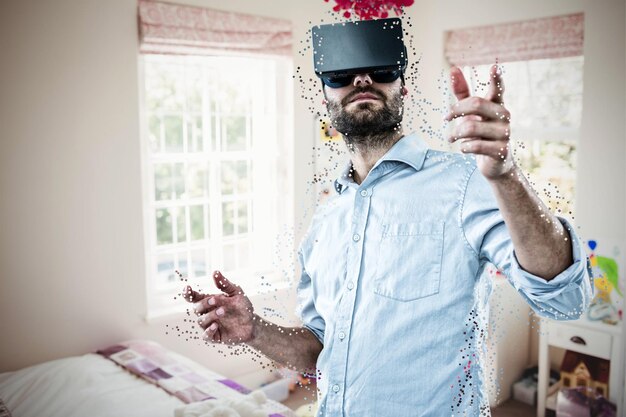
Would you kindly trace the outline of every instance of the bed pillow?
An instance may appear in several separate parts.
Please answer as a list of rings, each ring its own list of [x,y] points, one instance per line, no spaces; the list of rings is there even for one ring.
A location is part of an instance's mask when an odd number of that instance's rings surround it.
[[[132,340],[101,349],[97,353],[121,366],[131,373],[149,382],[157,385],[187,404],[211,399],[243,401],[251,391],[236,382],[210,370],[181,355],[167,349],[155,342],[142,340]],[[272,417],[283,417],[289,415],[293,415],[293,411],[278,402],[268,401],[260,408]]]
[[[155,342],[142,340],[133,340],[111,346],[97,351],[97,353],[113,361],[131,373],[147,381],[157,385],[186,403],[201,401],[206,399],[217,398],[227,390],[234,390],[242,394],[249,394],[250,390],[188,359],[167,349]]]

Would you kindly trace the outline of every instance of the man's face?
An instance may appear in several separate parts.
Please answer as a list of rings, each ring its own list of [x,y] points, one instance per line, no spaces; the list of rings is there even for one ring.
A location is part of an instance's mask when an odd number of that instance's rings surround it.
[[[371,137],[399,130],[402,119],[403,103],[402,84],[399,78],[389,83],[375,83],[368,74],[359,74],[354,76],[351,84],[345,87],[335,88],[324,86],[325,94],[332,124],[344,137],[349,144],[363,137]]]

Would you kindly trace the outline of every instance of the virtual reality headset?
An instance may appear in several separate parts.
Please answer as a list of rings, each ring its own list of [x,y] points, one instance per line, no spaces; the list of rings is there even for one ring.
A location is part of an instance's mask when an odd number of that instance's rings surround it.
[[[377,82],[391,82],[403,75],[408,63],[407,51],[403,41],[403,33],[400,18],[395,18],[329,24],[314,26],[312,30],[314,69],[317,76],[327,85],[331,87],[341,87],[349,84],[354,74],[367,73],[371,75],[373,80]]]

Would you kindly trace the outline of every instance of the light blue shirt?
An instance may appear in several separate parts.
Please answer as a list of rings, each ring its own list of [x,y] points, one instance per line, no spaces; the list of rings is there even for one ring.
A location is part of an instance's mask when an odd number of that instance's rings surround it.
[[[555,319],[576,319],[587,308],[592,294],[591,277],[587,258],[581,243],[568,221],[559,219],[570,232],[574,263],[550,282],[522,270],[515,257],[511,240],[490,185],[478,169],[472,156],[431,150],[414,134],[400,140],[375,165],[360,186],[353,181],[348,167],[335,183],[337,194],[317,210],[299,251],[302,273],[298,289],[298,313],[303,323],[324,345],[317,362],[320,416],[470,416],[489,415],[488,399],[483,390],[484,343],[487,330],[487,311],[490,282],[483,270],[488,263],[493,263],[538,314]]]

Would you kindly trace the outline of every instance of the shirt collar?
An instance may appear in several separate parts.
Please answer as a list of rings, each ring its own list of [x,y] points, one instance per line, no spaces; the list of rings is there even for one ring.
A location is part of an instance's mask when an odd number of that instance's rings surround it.
[[[390,150],[378,160],[371,170],[373,170],[384,161],[396,161],[405,163],[418,171],[422,169],[428,149],[427,143],[413,133],[402,138],[392,146]],[[340,194],[351,184],[356,187],[358,187],[352,176],[352,162],[348,161],[340,176],[334,183],[336,192]]]

